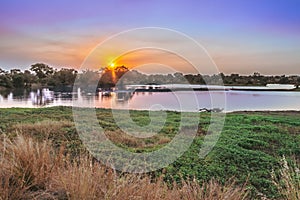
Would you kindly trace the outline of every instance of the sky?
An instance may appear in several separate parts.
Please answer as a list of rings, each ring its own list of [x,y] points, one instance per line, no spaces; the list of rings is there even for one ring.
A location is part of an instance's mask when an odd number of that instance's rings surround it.
[[[136,0],[112,0],[108,1],[96,0],[83,1],[59,0],[44,1],[26,0],[0,0],[0,68],[8,70],[15,68],[28,69],[32,63],[42,62],[57,68],[68,67],[79,69],[99,45],[113,36],[127,30],[145,27],[159,27],[176,31],[185,35],[198,42],[206,50],[207,58],[203,57],[204,52],[195,50],[172,35],[167,39],[158,35],[154,38],[151,31],[141,40],[139,36],[113,43],[106,52],[102,52],[98,66],[103,67],[118,59],[117,64],[133,68],[138,68],[154,61],[159,65],[170,65],[167,67],[186,73],[195,73],[182,57],[174,55],[169,49],[178,49],[183,54],[191,58],[197,58],[196,66],[203,66],[207,64],[203,60],[211,58],[219,71],[228,74],[234,73],[251,74],[258,72],[268,75],[277,74],[300,74],[300,0],[206,0],[183,1],[169,0],[154,0],[150,1]],[[146,47],[150,44],[146,39],[156,40],[156,44],[161,44],[167,51],[153,51],[143,50],[126,52],[122,57],[119,50],[137,43]]]

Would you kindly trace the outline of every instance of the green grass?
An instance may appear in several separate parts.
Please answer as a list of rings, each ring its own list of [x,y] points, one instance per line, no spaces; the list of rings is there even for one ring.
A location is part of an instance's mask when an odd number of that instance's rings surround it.
[[[271,173],[272,170],[278,171],[280,168],[279,162],[283,155],[287,157],[294,156],[296,160],[300,160],[300,112],[241,112],[227,114],[225,124],[221,135],[217,143],[213,149],[205,158],[201,159],[198,155],[204,137],[207,133],[210,120],[210,113],[199,113],[200,122],[198,132],[191,146],[182,156],[169,166],[162,170],[151,173],[153,175],[163,175],[165,181],[170,183],[174,180],[180,182],[182,178],[189,179],[195,178],[201,182],[211,180],[213,177],[222,183],[226,183],[230,178],[234,177],[236,183],[242,185],[247,182],[250,193],[250,198],[257,198],[261,196],[266,196],[269,198],[279,198],[278,191],[272,180]],[[51,139],[56,147],[66,145],[66,149],[75,157],[79,152],[86,151],[77,134],[73,120],[72,109],[68,107],[52,107],[50,108],[31,109],[20,108],[0,109],[0,133],[14,137],[17,133],[21,131],[40,140],[47,139]],[[177,134],[180,121],[181,114],[177,112],[167,112],[164,126],[157,135],[149,138],[135,138],[126,134],[120,130],[114,121],[111,110],[107,109],[97,109],[97,116],[100,124],[114,143],[121,147],[134,152],[153,151],[160,148],[168,143]],[[147,126],[151,122],[148,111],[130,111],[130,116],[135,123],[141,126]],[[52,127],[52,129],[42,129],[43,125]],[[124,114],[124,125],[126,125],[126,115]],[[193,124],[186,124],[187,128]],[[162,121],[164,116],[160,116]],[[52,122],[59,122],[58,124]]]

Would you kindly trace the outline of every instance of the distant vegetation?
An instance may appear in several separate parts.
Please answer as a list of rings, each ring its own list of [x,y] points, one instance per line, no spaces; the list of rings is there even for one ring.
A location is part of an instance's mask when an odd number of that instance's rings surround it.
[[[66,107],[55,107],[51,108],[34,109],[24,108],[0,109],[0,199],[24,199],[28,198],[45,199],[142,199],[234,199],[261,199],[299,199],[300,185],[299,177],[300,145],[300,112],[270,112],[228,113],[224,128],[215,148],[203,159],[199,157],[199,149],[208,130],[210,119],[210,113],[199,113],[200,121],[198,132],[190,148],[177,160],[164,169],[151,173],[136,175],[129,175],[115,171],[103,166],[91,157],[80,140],[73,122],[72,108]],[[117,145],[132,152],[154,151],[171,141],[177,133],[181,114],[177,112],[167,112],[167,120],[164,126],[157,135],[149,138],[136,138],[122,132],[114,121],[111,110],[107,109],[97,109],[96,113],[100,125],[104,128],[106,136]],[[142,126],[149,123],[149,113],[145,111],[130,111],[131,119]]]
[[[7,89],[20,88],[30,89],[31,88],[39,88],[45,86],[53,87],[60,86],[72,86],[77,75],[77,71],[73,69],[69,69],[63,68],[59,70],[53,68],[41,63],[38,63],[31,66],[29,70],[22,71],[19,69],[12,69],[8,72],[0,69],[0,87]]]
[[[10,71],[6,71],[0,68],[0,90],[6,89],[23,88],[34,89],[44,87],[59,88],[62,90],[71,89],[76,78],[78,78],[78,84],[89,85],[94,85],[98,83],[98,87],[106,88],[113,87],[119,82],[118,84],[147,84],[151,83],[160,84],[173,84],[180,83],[201,84],[216,85],[224,83],[224,85],[231,85],[262,86],[271,83],[300,85],[300,76],[264,76],[256,72],[252,75],[244,76],[237,74],[225,75],[222,73],[215,75],[187,74],[185,75],[179,72],[172,74],[162,75],[164,74],[153,74],[149,75],[143,74],[135,70],[130,70],[124,66],[118,66],[112,69],[108,67],[97,71],[91,71],[87,70],[79,73],[75,70],[70,68],[66,68],[56,69],[45,64],[41,63],[35,63],[28,70],[12,69]]]

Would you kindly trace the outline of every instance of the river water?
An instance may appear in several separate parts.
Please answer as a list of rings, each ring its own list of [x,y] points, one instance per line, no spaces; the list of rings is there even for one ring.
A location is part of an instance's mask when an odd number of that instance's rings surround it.
[[[187,111],[197,111],[201,108],[217,108],[224,109],[224,112],[241,111],[264,111],[268,110],[272,111],[287,110],[300,110],[300,92],[294,92],[288,91],[284,92],[280,91],[212,91],[187,91],[165,92],[150,92],[116,93],[112,92],[108,94],[100,92],[96,94],[83,93],[79,90],[74,93],[54,93],[51,98],[41,95],[41,93],[34,92],[20,93],[16,94],[12,92],[4,95],[5,94],[0,95],[0,108],[19,107],[33,108],[55,106],[73,106],[88,107],[107,108],[124,109],[147,110],[164,110]]]

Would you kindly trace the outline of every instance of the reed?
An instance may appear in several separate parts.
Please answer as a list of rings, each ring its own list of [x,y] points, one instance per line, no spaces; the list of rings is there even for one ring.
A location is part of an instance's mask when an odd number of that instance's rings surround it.
[[[126,174],[120,174],[109,168],[102,165],[87,154],[81,154],[75,159],[65,154],[63,149],[58,151],[53,148],[51,141],[47,140],[41,142],[28,136],[19,135],[12,139],[3,136],[0,144],[1,148],[0,177],[0,199],[6,200],[11,199],[113,199],[117,200],[126,199],[141,199],[150,200],[163,199],[168,200],[175,199],[197,199],[201,200],[216,199],[231,199],[229,200],[245,199],[247,194],[246,186],[236,186],[235,182],[230,180],[224,185],[220,184],[216,181],[212,180],[207,183],[199,184],[196,180],[190,181],[183,181],[179,184],[174,183],[172,188],[164,182],[162,177],[155,180],[148,175]]]
[[[300,167],[299,163],[300,162],[295,159],[291,159],[293,160],[289,163],[288,163],[287,159],[283,156],[280,163],[281,168],[277,174],[273,171],[272,172],[272,176],[273,182],[276,186],[283,199],[290,200],[299,200],[300,198],[300,170],[299,172]]]

